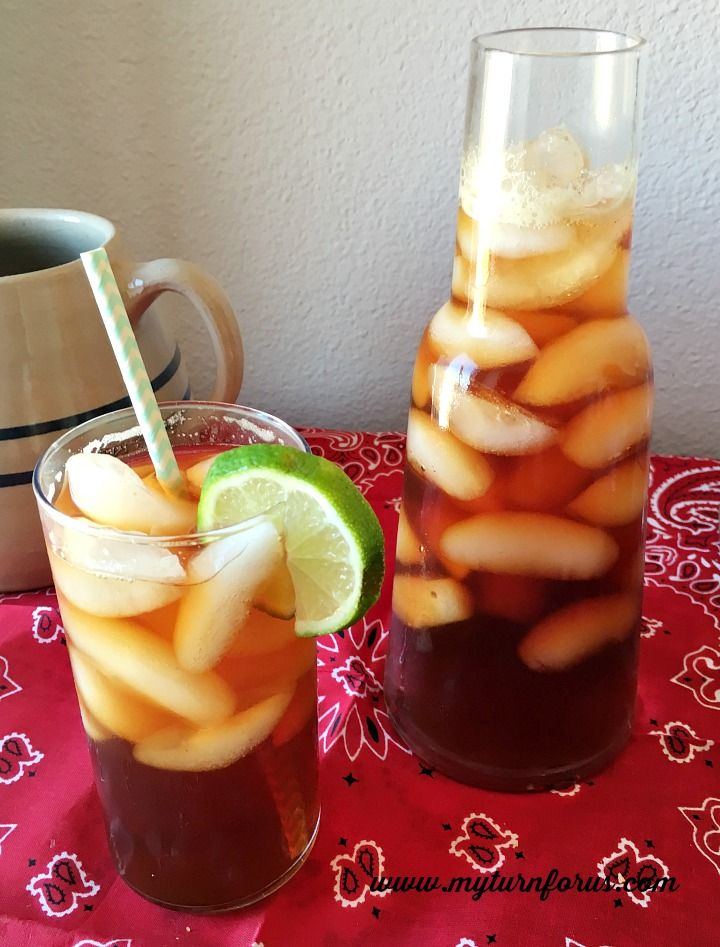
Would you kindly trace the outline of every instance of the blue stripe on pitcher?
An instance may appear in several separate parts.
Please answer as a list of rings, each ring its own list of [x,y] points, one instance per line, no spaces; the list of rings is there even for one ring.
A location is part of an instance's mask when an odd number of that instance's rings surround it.
[[[0,441],[11,440],[69,429],[96,416],[130,406],[130,398],[126,396],[94,409],[62,418],[30,425],[0,428]],[[169,363],[151,382],[153,390],[158,391],[171,381],[179,369],[181,361],[181,353],[178,345]],[[32,483],[33,470],[14,473],[0,474],[0,488]],[[191,400],[191,387],[189,383],[180,400]]]

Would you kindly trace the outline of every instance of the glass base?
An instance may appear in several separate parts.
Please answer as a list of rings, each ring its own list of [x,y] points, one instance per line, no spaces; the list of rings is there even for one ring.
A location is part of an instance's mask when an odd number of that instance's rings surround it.
[[[286,884],[300,869],[308,857],[315,843],[319,829],[320,813],[307,845],[303,851],[283,874],[260,890],[251,893],[241,898],[225,903],[214,905],[184,905],[171,903],[149,896],[131,884],[124,878],[125,883],[136,893],[148,901],[171,910],[202,915],[225,913],[246,907],[267,897]]]
[[[410,748],[423,762],[449,778],[464,784],[491,791],[517,793],[540,792],[563,788],[599,773],[624,749],[630,737],[632,721],[628,720],[626,725],[611,744],[592,756],[557,768],[542,769],[514,770],[483,765],[447,752],[444,748],[429,742],[426,735],[408,726],[406,721],[400,721],[388,706],[389,715],[394,727]]]

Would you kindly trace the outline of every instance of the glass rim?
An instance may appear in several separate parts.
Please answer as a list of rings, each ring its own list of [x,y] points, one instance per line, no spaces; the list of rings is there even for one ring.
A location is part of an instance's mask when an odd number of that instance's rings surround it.
[[[115,542],[126,541],[134,545],[161,545],[167,548],[187,546],[236,534],[259,522],[267,521],[279,508],[279,503],[265,511],[225,527],[189,533],[160,535],[152,535],[115,529],[88,521],[79,523],[78,519],[57,509],[45,493],[40,483],[40,471],[47,462],[72,439],[83,433],[111,420],[119,420],[125,417],[135,422],[129,426],[128,433],[136,429],[142,438],[142,433],[133,407],[129,406],[91,418],[66,431],[44,450],[38,459],[33,470],[32,484],[37,503],[54,521],[60,525],[99,539],[111,537]],[[222,402],[188,400],[159,402],[159,407],[164,420],[168,414],[188,408],[206,408],[235,411],[245,417],[282,430],[300,445],[295,448],[311,454],[309,445],[303,436],[288,423],[276,416],[258,409],[247,406]],[[243,445],[228,445],[227,449]]]
[[[559,27],[535,27],[517,28],[492,31],[474,36],[471,41],[471,46],[488,53],[502,53],[516,57],[544,59],[553,59],[613,56],[639,52],[647,45],[647,41],[639,36],[608,29],[597,29],[589,27]],[[541,49],[527,50],[512,49],[499,42],[500,38],[518,36],[522,34],[547,34],[549,33],[563,33],[567,35],[606,36],[625,41],[625,45],[613,49],[601,50],[560,50],[546,51]]]

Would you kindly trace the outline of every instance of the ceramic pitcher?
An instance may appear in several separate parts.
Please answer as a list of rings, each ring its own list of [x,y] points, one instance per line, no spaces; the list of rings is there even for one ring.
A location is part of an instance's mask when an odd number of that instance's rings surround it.
[[[234,403],[242,383],[243,351],[240,333],[229,301],[215,281],[192,263],[168,258],[138,264],[125,253],[115,226],[109,220],[84,212],[53,209],[0,209],[0,593],[38,587],[50,583],[50,574],[31,487],[32,470],[39,454],[64,431],[91,417],[130,403],[78,254],[102,246],[108,252],[158,400],[190,399],[191,393],[178,345],[169,339],[155,314],[147,309],[157,296],[167,290],[185,295],[196,308],[212,338],[217,370],[211,400]]]

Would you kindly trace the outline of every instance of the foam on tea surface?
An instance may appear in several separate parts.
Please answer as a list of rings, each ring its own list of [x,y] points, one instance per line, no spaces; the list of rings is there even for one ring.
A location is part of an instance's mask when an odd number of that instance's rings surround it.
[[[531,228],[543,228],[603,213],[632,200],[636,181],[636,171],[630,163],[612,163],[593,169],[579,144],[566,129],[559,127],[546,130],[533,140],[510,146],[505,152],[488,154],[472,148],[465,157],[461,175],[460,197],[463,211],[474,220]]]

